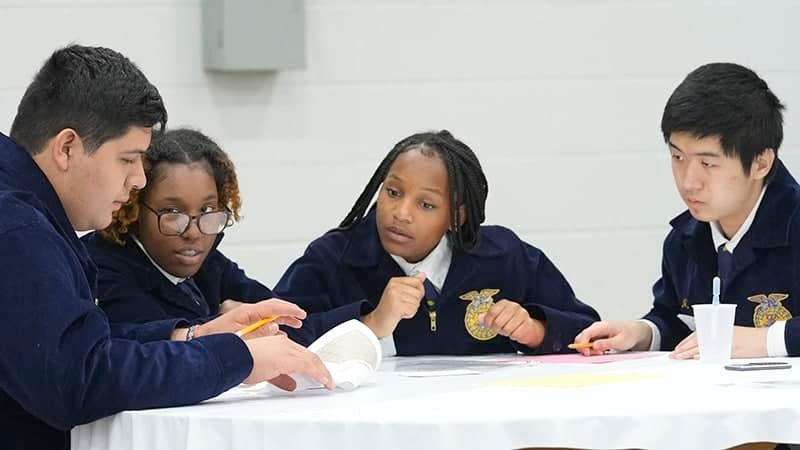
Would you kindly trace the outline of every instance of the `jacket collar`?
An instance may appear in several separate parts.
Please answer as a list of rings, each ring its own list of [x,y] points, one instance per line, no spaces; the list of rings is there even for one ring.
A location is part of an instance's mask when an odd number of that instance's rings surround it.
[[[7,136],[0,132],[0,178],[5,171],[8,184],[21,191],[31,192],[39,202],[35,207],[45,214],[56,229],[65,239],[79,259],[93,290],[95,287],[96,269],[84,246],[80,241],[71,223],[57,194],[52,185],[27,151]]]
[[[145,252],[131,237],[127,237],[123,246],[123,252],[127,254],[127,258],[135,267],[138,272],[142,272],[148,274],[142,278],[142,284],[149,290],[160,288],[163,284],[162,279],[172,285],[174,284],[164,276],[155,264]],[[193,278],[202,278],[203,274],[210,268],[209,265],[212,264],[211,258],[224,237],[224,233],[220,233],[215,240],[197,274],[193,275]],[[117,244],[105,241],[103,245],[117,246]],[[97,234],[95,238],[102,242],[106,240]]]
[[[372,270],[385,278],[396,276],[405,276],[401,268],[382,247],[376,227],[375,207],[363,219],[349,230],[343,231],[334,230],[329,233],[347,233],[345,248],[342,257],[343,263],[349,267]],[[481,259],[494,257],[502,255],[502,249],[498,244],[487,238],[485,233],[481,232],[482,238],[477,248],[469,254],[454,248],[451,264],[441,290],[443,294],[457,290],[476,274],[480,266]]]

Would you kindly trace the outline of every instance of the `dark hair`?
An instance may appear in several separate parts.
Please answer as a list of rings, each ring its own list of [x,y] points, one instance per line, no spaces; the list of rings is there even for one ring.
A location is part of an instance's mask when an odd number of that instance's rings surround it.
[[[199,163],[204,164],[210,175],[214,178],[219,197],[219,206],[228,208],[237,222],[240,218],[241,198],[235,168],[228,156],[213,140],[197,130],[183,128],[169,130],[153,138],[151,145],[144,157],[145,176],[149,181],[159,178],[165,164],[188,164]],[[106,239],[123,245],[125,239],[138,220],[140,199],[142,195],[153,184],[149,183],[141,191],[137,190],[132,191],[129,201],[113,214],[112,223],[99,233]]]
[[[84,143],[86,151],[91,154],[105,142],[123,136],[131,126],[152,127],[159,123],[162,130],[168,117],[159,92],[130,60],[121,54],[108,48],[72,45],[55,51],[38,72],[21,99],[9,136],[33,155],[40,152],[48,140],[66,128],[74,129]]]
[[[485,219],[485,203],[488,192],[488,184],[478,159],[470,148],[447,131],[443,130],[438,132],[425,132],[412,135],[398,142],[380,164],[348,214],[340,224],[339,229],[347,229],[362,221],[373,197],[399,154],[412,150],[418,150],[425,154],[437,154],[444,163],[449,178],[451,233],[455,248],[468,252],[477,246],[480,238],[479,227]],[[459,208],[462,204],[465,208],[464,224],[459,224]]]
[[[748,68],[733,63],[712,63],[700,67],[691,72],[675,90],[665,106],[660,128],[667,143],[671,134],[677,132],[687,132],[698,138],[717,136],[726,156],[737,156],[740,160],[745,173],[749,174],[753,160],[769,148],[774,149],[776,156],[783,137],[783,106],[764,81]],[[775,165],[765,181],[773,176]]]

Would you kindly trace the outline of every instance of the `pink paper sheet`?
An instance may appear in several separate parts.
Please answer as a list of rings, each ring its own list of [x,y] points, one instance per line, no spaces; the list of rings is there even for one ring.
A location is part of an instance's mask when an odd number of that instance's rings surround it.
[[[597,364],[628,360],[632,360],[656,357],[662,353],[656,352],[622,352],[592,356],[584,356],[578,353],[572,354],[540,355],[542,356],[523,356],[501,360],[505,362],[523,361],[528,362],[553,363],[568,364]]]

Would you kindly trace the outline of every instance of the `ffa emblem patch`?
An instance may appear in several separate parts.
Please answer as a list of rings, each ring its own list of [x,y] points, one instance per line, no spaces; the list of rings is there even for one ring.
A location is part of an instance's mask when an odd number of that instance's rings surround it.
[[[490,340],[496,336],[497,332],[485,327],[481,326],[478,321],[478,315],[487,312],[494,303],[492,297],[501,291],[498,289],[483,289],[479,292],[474,290],[461,295],[459,298],[470,302],[466,309],[464,320],[465,327],[469,334],[474,338],[481,341]]]
[[[759,305],[754,308],[753,321],[755,327],[769,327],[777,321],[786,321],[792,317],[791,313],[780,303],[788,298],[789,294],[777,293],[771,293],[767,295],[761,294],[748,297],[746,299]]]
[[[689,299],[684,298],[682,301],[680,306],[681,310],[690,310],[690,306],[688,300]]]

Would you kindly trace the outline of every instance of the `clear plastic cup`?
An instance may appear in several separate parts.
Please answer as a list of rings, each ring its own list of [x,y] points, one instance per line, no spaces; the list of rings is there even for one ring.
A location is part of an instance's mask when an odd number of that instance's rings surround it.
[[[693,306],[694,316],[701,362],[714,363],[725,363],[731,359],[733,329],[736,305],[730,304],[700,304]]]

